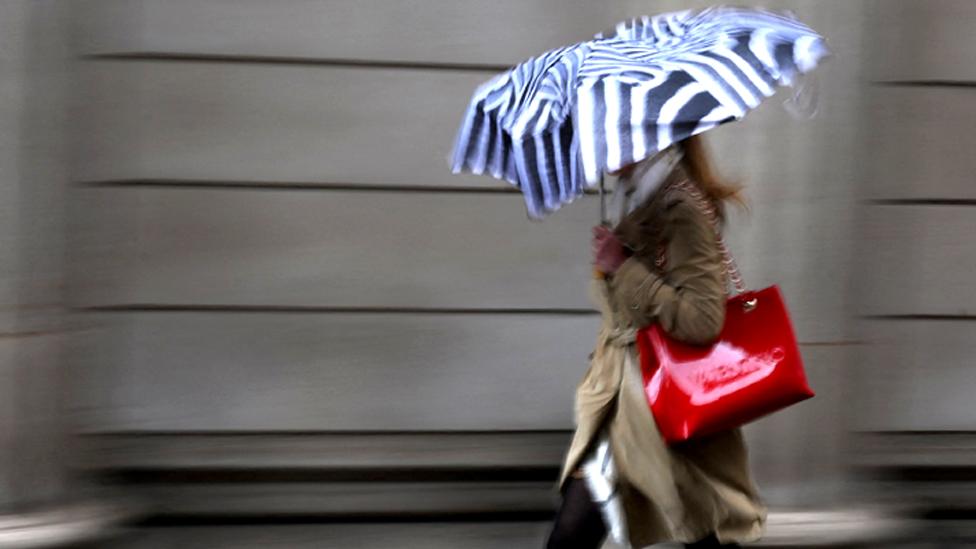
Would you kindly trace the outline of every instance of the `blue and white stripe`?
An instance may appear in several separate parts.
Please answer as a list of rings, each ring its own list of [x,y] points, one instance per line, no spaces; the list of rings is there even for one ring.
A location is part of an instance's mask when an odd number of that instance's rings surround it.
[[[783,85],[793,85],[798,75],[813,70],[828,53],[824,39],[792,16],[748,8],[716,7],[697,12],[683,11],[621,22],[614,30],[589,41],[551,51],[528,60],[481,86],[475,93],[459,131],[452,162],[455,173],[470,172],[507,180],[522,190],[530,216],[539,218],[580,197],[587,186],[597,185],[605,172],[612,172],[661,151],[672,144],[732,120],[740,119]]]

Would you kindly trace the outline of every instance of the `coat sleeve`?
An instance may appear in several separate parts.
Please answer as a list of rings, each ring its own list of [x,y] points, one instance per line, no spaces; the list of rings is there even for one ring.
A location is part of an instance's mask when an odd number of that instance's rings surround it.
[[[719,337],[724,321],[727,295],[723,260],[714,231],[708,219],[689,200],[679,200],[667,211],[668,265],[663,276],[655,273],[636,257],[630,257],[611,279],[611,298],[618,314],[626,315],[633,325],[645,326],[657,321],[670,336],[687,343],[705,345],[712,343]]]

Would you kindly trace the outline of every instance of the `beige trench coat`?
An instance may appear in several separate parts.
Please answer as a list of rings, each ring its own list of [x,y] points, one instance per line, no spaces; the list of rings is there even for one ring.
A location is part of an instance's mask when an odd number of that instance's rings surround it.
[[[668,541],[695,542],[713,533],[724,543],[756,541],[762,534],[766,514],[751,478],[742,433],[736,430],[670,447],[663,442],[646,402],[634,344],[635,329],[657,321],[671,336],[690,343],[707,344],[717,338],[724,320],[727,282],[713,226],[685,192],[668,185],[685,175],[678,169],[653,198],[626,217],[614,231],[635,252],[609,281],[594,281],[594,297],[604,316],[590,367],[576,393],[577,428],[564,465],[560,484],[578,468],[595,438],[606,428],[618,471],[618,488],[632,546],[639,547]],[[667,265],[662,270],[654,266],[659,246],[666,246]]]

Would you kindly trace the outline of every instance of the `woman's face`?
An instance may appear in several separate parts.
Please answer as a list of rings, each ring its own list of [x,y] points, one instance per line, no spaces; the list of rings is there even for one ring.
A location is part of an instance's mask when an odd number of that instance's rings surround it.
[[[666,149],[644,159],[638,162],[626,165],[615,171],[607,172],[610,176],[622,178],[629,177],[638,165],[644,162],[649,162],[653,163],[657,159],[666,154],[676,146],[674,145]]]

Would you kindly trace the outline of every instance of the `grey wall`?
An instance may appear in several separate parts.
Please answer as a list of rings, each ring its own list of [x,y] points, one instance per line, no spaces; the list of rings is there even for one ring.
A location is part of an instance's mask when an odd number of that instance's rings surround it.
[[[871,492],[877,500],[920,509],[925,517],[955,517],[956,527],[933,524],[929,536],[941,546],[973,544],[974,490],[972,471],[976,441],[972,433],[976,414],[972,397],[975,380],[972,346],[976,330],[972,273],[976,264],[973,244],[976,189],[973,185],[976,108],[976,66],[972,61],[976,4],[962,0],[913,1],[903,0],[876,1],[868,5],[877,18],[870,28],[864,67],[871,85],[865,89],[864,129],[861,148],[865,153],[861,178],[852,297],[859,318],[859,338],[871,343],[859,348],[851,368],[853,395],[847,410],[854,432],[850,454],[852,462],[874,474]]]
[[[67,449],[63,446],[66,426],[63,410],[63,375],[62,346],[65,339],[64,308],[64,214],[67,174],[65,99],[68,57],[65,11],[59,2],[42,0],[34,2],[12,1],[0,3],[0,513],[8,509],[53,504],[67,493],[65,467]]]
[[[973,184],[976,108],[973,85],[976,69],[971,57],[976,41],[971,30],[976,13],[976,4],[962,0],[931,2],[890,1],[874,3],[887,18],[879,23],[877,37],[869,51],[872,80],[880,84],[869,87],[865,146],[876,154],[866,166],[860,197],[870,202],[863,208],[857,268],[859,312],[873,317],[862,326],[868,337],[880,343],[860,361],[866,383],[873,383],[866,414],[859,414],[858,426],[870,430],[970,430],[976,421],[976,410],[972,405],[972,387],[976,383],[971,348],[975,332],[976,293],[973,289],[973,273],[976,262],[973,240],[976,229],[973,206],[976,190]],[[889,54],[912,29],[921,29],[928,38],[902,55]]]
[[[445,162],[459,117],[473,88],[498,69],[547,48],[585,38],[627,16],[706,2],[477,1],[336,1],[104,0],[77,2],[75,46],[80,54],[73,120],[72,300],[90,328],[78,342],[77,366],[90,373],[75,402],[85,429],[103,432],[164,431],[429,430],[570,430],[573,388],[583,374],[597,319],[587,313],[588,233],[597,218],[597,203],[590,198],[539,224],[527,221],[517,194],[461,192],[505,187],[486,178],[451,176]],[[790,8],[828,37],[836,55],[820,72],[820,115],[808,123],[792,119],[775,99],[743,123],[714,131],[712,142],[722,170],[746,183],[752,209],[734,217],[729,238],[751,286],[780,283],[790,304],[818,398],[750,427],[755,466],[772,504],[809,506],[841,499],[850,365],[861,338],[851,318],[850,274],[855,270],[855,199],[859,193],[865,2],[780,1],[772,6]]]
[[[0,547],[22,532],[7,511],[44,510],[44,525],[79,516],[65,506],[83,495],[121,495],[146,505],[126,505],[174,521],[340,521],[331,525],[255,528],[161,528],[133,546],[363,546],[438,541],[445,546],[538,546],[553,499],[550,482],[570,432],[573,388],[584,372],[596,322],[586,298],[588,233],[598,214],[592,196],[540,224],[527,222],[519,197],[491,179],[449,175],[445,162],[459,117],[473,88],[502,67],[547,48],[584,38],[624,17],[706,2],[477,1],[11,0],[0,4],[0,508]],[[744,122],[714,131],[710,139],[723,172],[746,183],[751,209],[734,215],[728,236],[751,286],[779,283],[788,297],[817,398],[749,427],[754,467],[774,513],[773,540],[784,531],[781,510],[791,507],[832,508],[851,501],[880,501],[971,518],[976,438],[972,434],[973,230],[973,35],[976,7],[967,0],[782,0],[768,4],[792,9],[828,37],[836,55],[819,71],[820,113],[810,122],[791,119],[775,98]],[[411,514],[452,521],[499,520],[505,524],[340,524],[349,518]],[[976,538],[943,521],[931,532],[943,545]],[[72,467],[109,492],[78,491]],[[867,470],[890,482],[854,483]],[[82,455],[65,436],[81,432]],[[90,513],[89,524],[108,522],[105,513]]]

